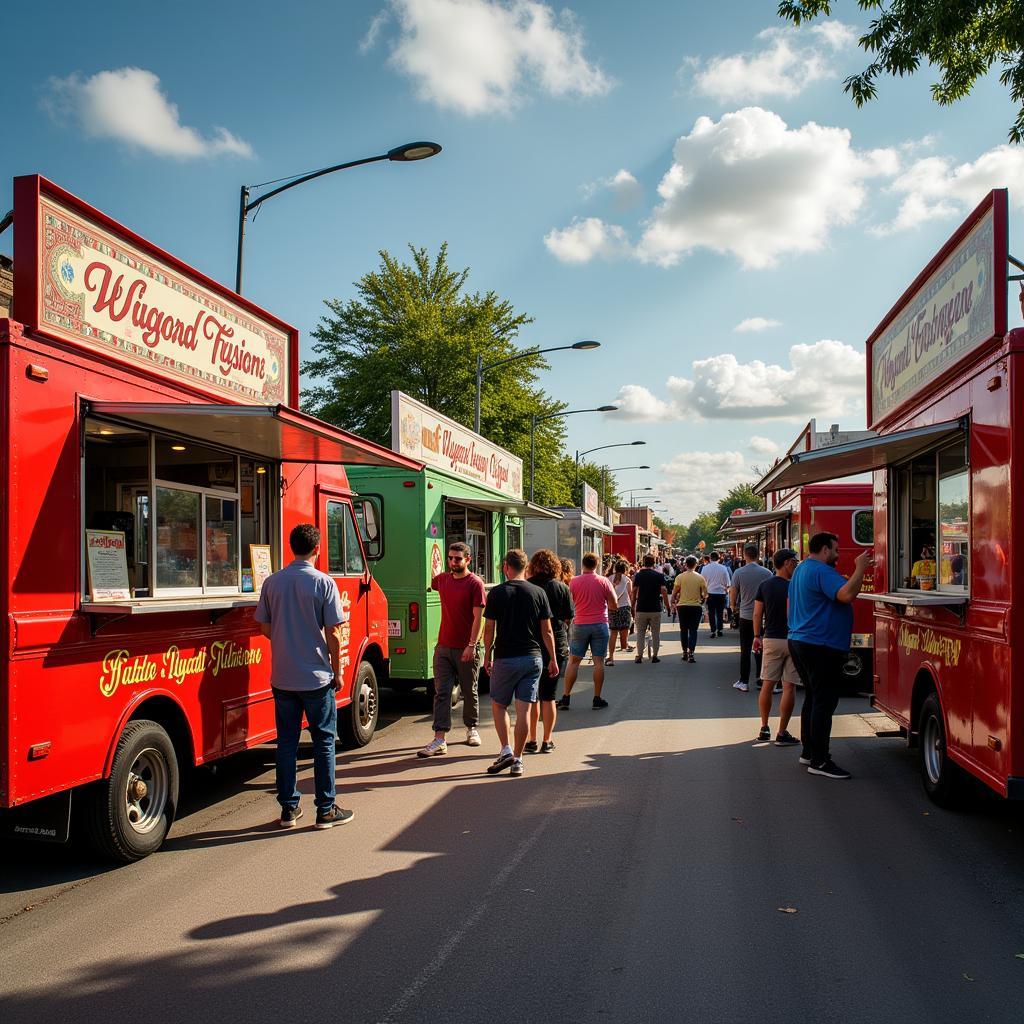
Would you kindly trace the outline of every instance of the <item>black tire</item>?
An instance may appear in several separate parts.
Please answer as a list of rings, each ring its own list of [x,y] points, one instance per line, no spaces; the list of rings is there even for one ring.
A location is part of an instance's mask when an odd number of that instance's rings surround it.
[[[366,661],[361,661],[353,681],[352,702],[341,711],[339,721],[339,732],[343,745],[350,748],[364,747],[372,740],[377,725],[379,713],[379,692],[376,674],[372,665]]]
[[[118,741],[109,778],[96,783],[90,788],[87,824],[89,842],[102,855],[122,863],[130,863],[141,859],[156,851],[162,844],[174,820],[179,794],[179,767],[172,741],[163,727],[154,721],[141,719],[129,722]]]
[[[949,758],[946,743],[946,733],[941,705],[938,696],[932,692],[923,702],[918,721],[918,753],[922,780],[926,794],[937,805],[950,808],[958,806],[964,797],[964,771]]]

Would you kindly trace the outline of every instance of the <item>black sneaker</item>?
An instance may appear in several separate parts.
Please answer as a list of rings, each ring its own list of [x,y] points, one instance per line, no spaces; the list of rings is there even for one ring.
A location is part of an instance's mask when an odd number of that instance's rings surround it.
[[[550,753],[555,749],[555,745],[553,741],[542,741],[540,748],[540,753]]]
[[[354,819],[354,811],[343,809],[335,804],[328,811],[318,811],[315,824],[315,828],[319,830],[329,829],[334,826],[347,824]]]
[[[560,710],[568,710],[570,707],[570,695],[563,695],[563,697],[558,701],[556,706]]]
[[[640,656],[638,656],[634,658],[634,663],[638,664],[642,664],[644,659]]]
[[[297,807],[283,807],[280,817],[279,824],[281,828],[292,828],[296,827],[297,822],[303,815],[302,808]]]
[[[847,780],[852,777],[850,773],[837,766],[833,761],[830,760],[816,766],[812,765],[808,766],[808,773],[838,780]]]
[[[524,747],[524,752],[527,753],[534,754],[538,752],[538,745],[537,741],[527,741]]]
[[[600,697],[594,697],[592,703],[592,709],[602,709],[608,707],[608,702]]]
[[[493,775],[497,774],[511,766],[516,759],[513,753],[509,752],[499,754],[498,758],[487,768],[487,773]]]
[[[658,657],[652,657],[651,659],[651,663],[654,664],[660,663],[660,658]]]
[[[787,731],[782,731],[777,734],[775,741],[775,745],[784,746],[799,744],[801,740],[799,740]]]
[[[765,726],[760,728],[757,738],[757,742],[769,742],[771,739],[771,732],[769,726]]]

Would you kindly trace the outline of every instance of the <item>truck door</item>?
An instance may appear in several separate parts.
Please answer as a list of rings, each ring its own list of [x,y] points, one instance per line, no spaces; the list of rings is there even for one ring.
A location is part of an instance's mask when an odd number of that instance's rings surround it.
[[[345,683],[344,691],[345,697],[351,696],[351,687],[361,643],[367,632],[369,611],[369,589],[366,583],[366,565],[350,502],[346,499],[322,494],[319,509],[326,550],[326,571],[335,581],[341,595],[342,604],[348,616],[348,629],[342,631],[341,661]],[[324,561],[322,553],[321,568]]]

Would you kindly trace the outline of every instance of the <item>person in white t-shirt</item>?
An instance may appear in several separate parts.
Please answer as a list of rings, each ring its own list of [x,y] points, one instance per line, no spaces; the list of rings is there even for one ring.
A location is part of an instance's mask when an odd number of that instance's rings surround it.
[[[732,579],[730,571],[720,562],[719,552],[713,550],[710,555],[710,560],[701,573],[708,587],[707,603],[710,632],[711,637],[721,637],[723,633],[723,616],[727,598]]]

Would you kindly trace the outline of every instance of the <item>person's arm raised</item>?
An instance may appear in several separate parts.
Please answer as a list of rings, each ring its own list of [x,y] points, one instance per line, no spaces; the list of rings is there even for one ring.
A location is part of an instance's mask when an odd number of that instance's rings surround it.
[[[864,575],[873,563],[873,552],[869,550],[864,550],[855,558],[854,571],[846,582],[836,593],[836,600],[845,604],[850,604],[855,600],[862,588]]]

